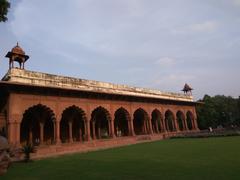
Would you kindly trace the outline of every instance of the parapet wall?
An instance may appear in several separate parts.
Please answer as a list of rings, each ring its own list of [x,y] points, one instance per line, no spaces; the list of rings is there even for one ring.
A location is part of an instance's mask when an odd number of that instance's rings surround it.
[[[97,81],[81,79],[69,77],[54,75],[45,73],[30,71],[25,70],[16,68],[11,68],[3,78],[2,81],[6,81],[25,84],[39,86],[49,87],[62,88],[83,91],[90,91],[94,92],[111,94],[124,95],[143,97],[148,97],[152,98],[172,100],[183,101],[193,102],[193,98],[192,96],[176,93],[164,92],[157,90],[142,88],[116,84]]]

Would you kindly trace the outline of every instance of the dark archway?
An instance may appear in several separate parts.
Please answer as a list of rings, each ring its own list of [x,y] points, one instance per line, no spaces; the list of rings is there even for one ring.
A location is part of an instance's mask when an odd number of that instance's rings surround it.
[[[129,134],[128,121],[129,123],[130,117],[130,116],[127,110],[123,108],[119,108],[115,113],[114,124],[114,130],[115,134],[117,137],[122,136],[128,136]]]
[[[82,109],[74,105],[67,108],[63,111],[62,116],[60,123],[60,138],[63,143],[68,142],[73,142],[80,141],[80,142],[85,140],[85,127],[86,117],[85,113]]]
[[[110,136],[111,132],[110,133],[111,129],[109,128],[110,124],[110,120],[111,120],[109,112],[104,108],[100,106],[101,107],[98,107],[94,110],[93,111],[91,115],[91,137],[94,139],[98,138],[96,139],[108,138]]]
[[[184,121],[185,123],[184,119],[185,121],[184,113],[182,111],[178,111],[176,115],[177,119],[177,123],[180,131],[183,131],[185,128],[185,124]]]
[[[174,119],[174,115],[172,111],[168,110],[165,112],[165,118],[166,130],[170,132],[174,131],[175,130]]]
[[[23,117],[20,128],[20,140],[21,144],[28,143],[35,144],[33,145],[48,144],[53,144],[54,142],[54,125],[55,117],[53,111],[49,108],[43,105],[39,104],[34,106],[27,109],[23,115]]]
[[[192,112],[188,111],[186,115],[187,117],[187,126],[189,130],[192,130],[194,128],[193,125],[194,116],[193,116]]]
[[[152,113],[152,117],[151,121],[154,134],[155,132],[156,134],[161,132],[162,130],[163,132],[163,129],[162,118],[163,120],[161,112],[159,110],[155,109]]]
[[[149,129],[148,122],[149,118],[147,112],[141,108],[137,109],[134,113],[134,117],[133,121],[134,131],[136,135],[148,134],[149,133]]]

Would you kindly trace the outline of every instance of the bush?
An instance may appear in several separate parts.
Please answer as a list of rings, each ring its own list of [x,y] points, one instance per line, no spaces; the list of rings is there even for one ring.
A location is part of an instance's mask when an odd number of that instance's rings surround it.
[[[30,155],[31,153],[35,153],[36,151],[36,147],[35,149],[34,145],[28,143],[26,144],[22,147],[22,152],[23,152],[25,156],[24,155],[24,160],[25,162],[29,162],[30,160]]]

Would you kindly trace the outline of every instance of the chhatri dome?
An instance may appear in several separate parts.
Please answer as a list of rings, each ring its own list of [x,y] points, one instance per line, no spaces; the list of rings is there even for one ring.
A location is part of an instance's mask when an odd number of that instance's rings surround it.
[[[24,65],[25,63],[29,58],[29,56],[25,54],[24,50],[20,47],[18,43],[17,44],[16,46],[12,48],[12,50],[7,53],[5,57],[9,58],[9,69],[14,68],[14,61],[18,62],[20,67],[20,69],[24,69]]]

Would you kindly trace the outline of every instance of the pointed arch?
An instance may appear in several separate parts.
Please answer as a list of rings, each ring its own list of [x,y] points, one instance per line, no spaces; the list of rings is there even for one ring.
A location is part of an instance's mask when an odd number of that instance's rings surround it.
[[[185,117],[183,112],[179,110],[179,112],[178,110],[176,114],[177,122],[178,126],[180,131],[182,131],[186,129],[185,122]]]
[[[156,133],[156,134],[161,132],[162,130],[163,132],[163,121],[162,123],[163,119],[162,114],[158,109],[155,109],[152,111],[151,118],[152,116],[151,121],[153,129],[153,132]]]
[[[174,114],[171,110],[167,110],[165,113],[165,118],[166,130],[169,132],[171,132],[175,130],[176,129],[174,123]]]
[[[148,134],[150,133],[149,126],[148,122],[149,118],[148,114],[144,109],[140,108],[138,109],[134,112],[134,117],[133,121],[134,131],[136,135]]]
[[[54,142],[54,127],[55,115],[52,110],[48,107],[44,105],[40,104],[38,104],[29,108],[24,112],[20,127],[20,141],[22,144],[27,143],[31,143],[35,145],[46,144],[53,144]]]
[[[129,112],[124,108],[122,107],[118,109],[117,109],[114,114],[114,131],[116,136],[128,136],[129,134],[129,127],[128,125],[130,120],[130,116]]]
[[[69,142],[84,141],[86,132],[85,131],[86,115],[84,111],[80,108],[77,106],[73,105],[71,106],[66,108],[62,113],[62,117],[60,123],[60,138],[63,143]]]
[[[192,112],[191,111],[187,111],[186,115],[187,119],[186,118],[187,124],[187,126],[189,130],[195,129],[194,128],[194,122],[193,124],[194,120],[194,116]]]
[[[111,132],[110,124],[111,118],[110,114],[108,110],[101,106],[99,106],[92,111],[91,116],[91,135],[92,139],[96,139],[108,138],[110,136]]]

